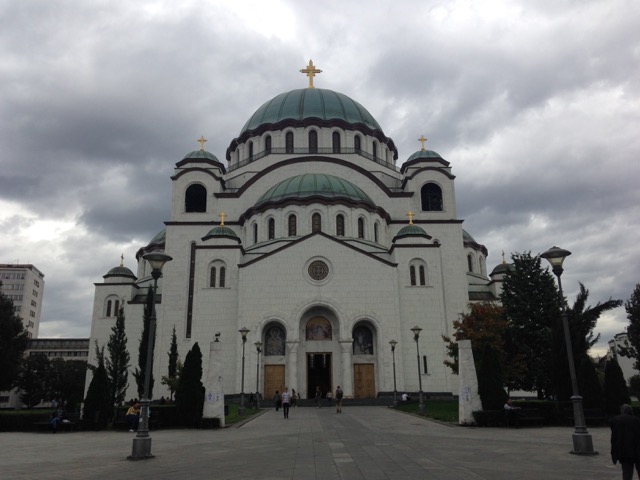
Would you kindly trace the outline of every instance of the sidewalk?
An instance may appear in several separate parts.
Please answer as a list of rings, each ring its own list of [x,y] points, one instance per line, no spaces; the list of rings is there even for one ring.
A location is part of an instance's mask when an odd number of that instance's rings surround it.
[[[444,425],[382,407],[349,407],[347,402],[341,415],[335,414],[335,408],[293,408],[287,420],[278,412],[270,410],[241,426],[217,430],[165,430],[151,433],[153,459],[133,462],[125,459],[131,452],[133,434],[122,432],[30,433],[0,433],[0,478],[5,479],[123,480],[130,479],[280,479],[304,480],[361,479],[533,480],[620,479],[620,467],[612,465],[609,453],[609,428],[605,427],[590,429],[595,449],[600,451],[600,455],[587,457],[571,455],[573,429],[569,427],[552,427],[515,429],[475,428]]]

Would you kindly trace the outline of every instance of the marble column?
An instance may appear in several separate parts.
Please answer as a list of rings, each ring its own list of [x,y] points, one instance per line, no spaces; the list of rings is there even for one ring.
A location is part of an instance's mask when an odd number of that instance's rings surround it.
[[[346,397],[354,397],[353,372],[352,358],[353,350],[353,342],[352,338],[347,340],[340,340],[340,344],[342,361],[342,379],[341,383],[335,382],[336,386],[340,385]]]
[[[224,398],[221,353],[221,342],[215,341],[210,344],[209,362],[205,387],[205,399],[203,409],[203,418],[219,418],[221,427],[225,427],[224,402]]]
[[[482,406],[478,391],[478,383],[472,349],[470,340],[458,340],[459,386],[459,423],[463,425],[476,424],[473,415],[473,411],[478,411],[482,410]]]
[[[295,340],[296,341],[288,341],[286,346],[287,350],[286,377],[286,382],[290,393],[293,388],[298,393],[300,392],[298,374],[298,355],[299,341]]]

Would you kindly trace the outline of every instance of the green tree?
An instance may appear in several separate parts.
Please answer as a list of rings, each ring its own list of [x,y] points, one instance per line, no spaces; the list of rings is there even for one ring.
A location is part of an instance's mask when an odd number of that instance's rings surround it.
[[[202,365],[202,355],[198,343],[195,344],[186,356],[175,397],[176,409],[184,425],[189,428],[198,428],[202,419],[205,389],[201,380],[203,372]]]
[[[173,399],[175,391],[177,385],[177,381],[179,358],[178,352],[176,330],[175,332],[175,325],[173,328],[170,348],[168,354],[169,359],[168,364],[168,374],[166,377],[162,377],[161,383],[168,386],[170,391],[170,398]]]
[[[111,388],[107,372],[105,367],[104,348],[100,349],[96,341],[95,347],[98,365],[92,367],[93,375],[84,402],[83,419],[87,422],[99,428],[106,428],[108,421],[113,417],[113,404],[110,399]]]
[[[614,359],[607,361],[605,368],[604,393],[605,399],[605,407],[607,412],[611,414],[618,414],[622,405],[631,403],[630,395],[625,382],[623,373],[617,361]]]
[[[599,333],[596,337],[593,332],[598,320],[603,313],[618,307],[622,305],[622,300],[616,300],[610,299],[603,303],[598,302],[595,306],[587,306],[589,290],[580,282],[580,290],[576,297],[573,306],[567,309],[568,321],[574,359],[577,369],[584,356],[588,356],[588,350],[599,340]],[[559,323],[554,329],[553,364],[557,367],[553,369],[554,392],[559,400],[568,400],[572,395],[570,378],[563,327]],[[582,387],[579,392],[584,396]]]
[[[83,398],[85,383],[87,366],[87,362],[83,360],[65,360],[62,358],[58,357],[51,360],[49,370],[47,383],[48,398],[52,399],[55,398],[64,400],[66,410],[70,412],[76,412]]]
[[[628,382],[629,392],[631,396],[638,398],[640,398],[640,375],[637,374],[629,378]]]
[[[494,348],[489,344],[485,344],[480,356],[476,361],[478,368],[478,393],[481,399],[483,410],[501,410],[507,399],[507,395],[504,389],[503,384],[502,369]]]
[[[604,404],[603,388],[598,377],[596,366],[592,358],[586,353],[582,353],[577,359],[577,379],[579,392],[583,399],[583,408],[604,409]],[[570,378],[566,381],[570,382]]]
[[[620,349],[620,354],[635,359],[634,366],[635,370],[640,370],[640,358],[639,354],[640,350],[640,284],[637,284],[629,299],[625,303],[625,308],[629,322],[627,329],[628,345],[625,349]]]
[[[510,323],[511,343],[516,347],[527,368],[514,383],[513,388],[529,391],[537,391],[538,397],[543,399],[549,392],[551,382],[552,360],[553,328],[560,320],[559,295],[554,278],[548,270],[542,268],[540,257],[533,257],[528,252],[521,254],[514,254],[512,257],[514,268],[505,275],[501,299],[505,314]]]
[[[26,357],[23,361],[20,370],[17,385],[20,391],[20,399],[29,409],[46,399],[48,392],[48,379],[50,362],[46,355],[42,353],[36,353]]]
[[[28,344],[28,335],[19,316],[15,314],[15,308],[12,300],[0,291],[0,391],[5,390],[9,390],[14,387],[19,375],[22,358]]]
[[[469,312],[460,315],[458,320],[454,321],[454,330],[453,339],[443,335],[449,358],[443,363],[452,369],[452,373],[458,374],[458,352],[457,341],[463,339],[471,340],[475,360],[479,359],[487,345],[491,346],[493,352],[496,357],[506,385],[510,386],[520,377],[525,367],[517,352],[512,352],[509,346],[509,323],[506,318],[502,306],[494,302],[483,302],[469,305]]]
[[[125,319],[124,308],[122,305],[119,310],[115,325],[112,328],[112,332],[106,347],[110,357],[105,359],[105,366],[110,382],[111,387],[110,398],[112,405],[120,405],[124,400],[128,386],[128,372],[130,356],[127,350],[127,339],[125,331]]]
[[[151,316],[153,307],[152,302],[154,299],[153,290],[151,286],[147,289],[147,297],[143,314],[143,328],[139,344],[138,365],[133,374],[136,381],[137,387],[138,397],[143,399],[148,346],[149,344],[149,333]],[[151,372],[149,384],[149,400],[154,396],[152,395],[154,383],[153,373]],[[155,344],[155,330],[154,335],[153,344]]]

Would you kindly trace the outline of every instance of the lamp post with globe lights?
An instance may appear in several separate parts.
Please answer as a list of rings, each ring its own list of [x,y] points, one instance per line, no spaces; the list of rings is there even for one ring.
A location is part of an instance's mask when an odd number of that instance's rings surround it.
[[[154,281],[151,303],[151,311],[147,339],[147,354],[146,358],[144,382],[143,397],[140,402],[141,406],[139,427],[136,436],[133,440],[132,455],[127,458],[131,460],[139,460],[153,458],[151,451],[151,438],[149,432],[150,381],[152,367],[156,326],[156,303],[158,279],[162,276],[162,269],[165,264],[173,259],[172,257],[162,252],[152,252],[143,255],[143,258],[148,261],[152,269],[151,275]]]
[[[592,438],[587,429],[582,402],[582,398],[579,393],[575,368],[572,345],[566,308],[564,300],[561,277],[564,270],[562,266],[565,258],[572,253],[568,251],[555,246],[540,255],[540,257],[548,260],[558,281],[561,315],[563,327],[573,394],[571,398],[573,405],[575,428],[573,435],[573,449],[570,453],[582,455],[595,455],[599,452],[594,451],[593,446]]]
[[[420,333],[423,329],[415,325],[411,330],[414,334],[414,339],[416,343],[417,353],[417,365],[418,369],[419,389],[419,404],[418,408],[419,410],[419,414],[424,415],[425,408],[423,396],[421,376],[420,365],[419,340]]]
[[[247,339],[247,334],[251,331],[245,327],[244,327],[239,330],[242,340],[242,353],[241,390],[240,405],[238,411],[239,416],[244,416],[245,412],[244,393],[244,385],[245,363],[245,346]]]
[[[388,342],[391,346],[393,365],[393,374],[394,386],[393,407],[395,408],[398,406],[397,397],[396,374],[395,353],[395,348],[398,342],[394,339]]]
[[[262,341],[258,341],[254,343],[257,353],[256,383],[256,400],[255,398],[256,407],[257,412],[260,408],[260,396],[259,389],[260,367],[260,355],[262,351]]]

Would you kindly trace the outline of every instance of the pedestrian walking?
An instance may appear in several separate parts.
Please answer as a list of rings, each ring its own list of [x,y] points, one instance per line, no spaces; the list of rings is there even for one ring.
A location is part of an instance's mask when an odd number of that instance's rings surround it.
[[[282,406],[283,410],[284,418],[287,419],[289,418],[290,402],[290,394],[287,387],[285,387],[282,393]]]
[[[611,431],[611,455],[614,465],[619,461],[622,468],[623,480],[632,480],[634,475],[634,467],[640,476],[640,418],[634,416],[632,407],[625,403],[621,408],[621,414],[613,418],[610,423]]]
[[[336,405],[336,413],[342,413],[342,407],[343,395],[344,395],[343,391],[339,385],[338,385],[335,393]]]
[[[275,411],[278,412],[281,405],[281,396],[278,390],[276,390],[275,393],[274,401]]]
[[[315,395],[315,402],[317,406],[317,408],[321,408],[322,393],[319,386],[316,386]]]

